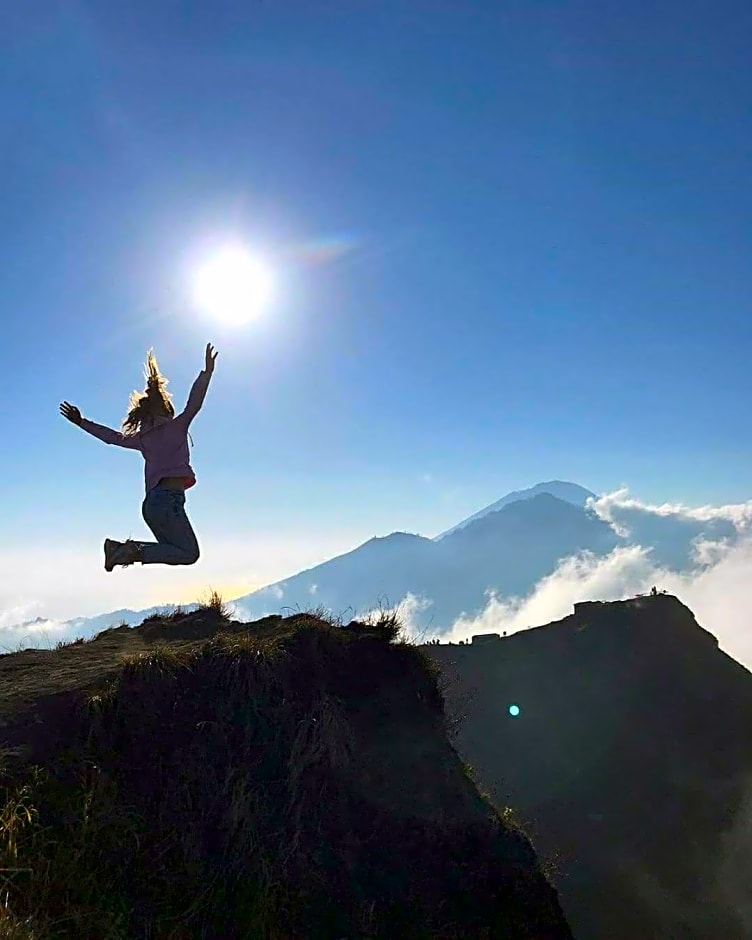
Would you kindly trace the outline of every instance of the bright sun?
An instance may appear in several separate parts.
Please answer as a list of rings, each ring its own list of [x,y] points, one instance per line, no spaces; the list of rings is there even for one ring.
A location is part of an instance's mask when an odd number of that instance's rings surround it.
[[[271,297],[274,285],[272,272],[264,263],[241,247],[231,246],[223,249],[206,260],[197,271],[194,284],[194,294],[197,305],[206,313],[219,321],[231,324],[241,324],[256,318],[264,311]]]

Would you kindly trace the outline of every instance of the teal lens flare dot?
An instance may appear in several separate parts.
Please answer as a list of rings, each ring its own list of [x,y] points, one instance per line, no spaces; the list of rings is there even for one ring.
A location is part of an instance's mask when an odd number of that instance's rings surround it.
[[[518,717],[520,714],[520,707],[515,704],[510,704],[508,707],[508,711],[511,717]]]

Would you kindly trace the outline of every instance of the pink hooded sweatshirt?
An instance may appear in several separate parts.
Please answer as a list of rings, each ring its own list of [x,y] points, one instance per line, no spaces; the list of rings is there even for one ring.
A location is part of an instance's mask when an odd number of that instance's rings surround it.
[[[145,488],[147,493],[166,477],[182,477],[186,479],[186,488],[193,486],[197,480],[189,461],[188,428],[203,404],[211,377],[209,373],[202,371],[193,383],[186,406],[182,413],[147,432],[128,435],[83,418],[80,427],[100,440],[106,443],[140,451],[145,461]]]

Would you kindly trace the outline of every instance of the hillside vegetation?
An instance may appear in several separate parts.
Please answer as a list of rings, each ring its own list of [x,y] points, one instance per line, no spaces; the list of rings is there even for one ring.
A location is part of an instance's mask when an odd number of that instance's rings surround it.
[[[240,625],[212,608],[173,618],[155,618],[137,628],[121,627],[54,651],[31,650],[0,657],[0,743],[2,747],[0,833],[0,937],[10,940],[239,938],[531,938],[549,940],[571,937],[555,892],[541,870],[528,838],[481,796],[448,740],[437,672],[417,647],[400,642],[394,620],[337,627],[309,614]]]

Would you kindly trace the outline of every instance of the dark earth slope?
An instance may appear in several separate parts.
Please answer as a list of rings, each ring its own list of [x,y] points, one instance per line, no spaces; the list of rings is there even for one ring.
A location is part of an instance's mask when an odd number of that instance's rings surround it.
[[[750,940],[752,929],[752,674],[720,650],[715,637],[698,625],[692,613],[674,597],[660,594],[623,602],[580,604],[565,620],[503,638],[477,639],[471,644],[425,647],[445,671],[449,712],[464,716],[455,745],[494,799],[516,808],[542,855],[556,860],[556,882],[569,923],[578,940]],[[509,705],[519,706],[519,716],[510,715]]]
[[[394,641],[393,625],[334,627],[313,617],[272,618],[255,625],[230,623],[208,609],[181,618],[110,630],[91,641],[53,651],[29,651],[0,657],[0,740],[3,801],[0,805],[0,937],[8,939],[184,940],[195,938],[306,940],[348,938],[477,938],[567,940],[571,937],[554,890],[542,872],[530,842],[478,793],[448,740],[435,670],[419,649]]]

